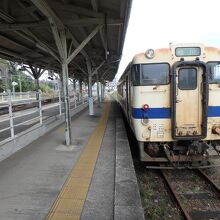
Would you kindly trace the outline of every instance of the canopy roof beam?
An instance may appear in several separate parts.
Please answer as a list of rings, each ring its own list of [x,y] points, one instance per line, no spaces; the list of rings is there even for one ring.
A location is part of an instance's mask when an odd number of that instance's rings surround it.
[[[106,27],[107,23],[107,16],[105,15],[103,22],[105,25],[104,29],[104,33],[103,34],[103,29],[101,29],[100,28],[99,33],[101,40],[105,53],[105,60],[107,60],[108,53],[107,44],[107,25]],[[91,3],[93,8],[97,13],[98,11],[98,5],[97,0],[91,0]]]
[[[96,34],[102,27],[104,25],[98,25],[88,36],[80,45],[76,48],[68,58],[67,61],[67,63],[70,63],[73,58],[82,50],[85,46]]]
[[[57,41],[58,36],[56,32],[57,32],[56,29],[66,29],[65,25],[62,22],[56,15],[53,11],[47,4],[44,0],[31,0],[35,5],[44,15],[45,16],[50,20],[50,26],[53,22],[54,25],[55,23],[57,27],[55,27],[51,26],[53,33],[55,37],[55,41]],[[75,38],[72,34],[70,30],[67,30],[69,33],[74,46],[77,47],[79,46],[79,44]],[[81,50],[82,55],[87,59],[89,58],[88,54],[83,50]],[[57,45],[57,42],[56,43]],[[59,48],[58,49],[59,51]]]
[[[27,60],[29,59],[25,56],[16,52],[10,50],[2,47],[0,47],[0,53],[2,53],[8,56],[13,57],[18,59],[22,59]]]
[[[47,20],[44,20],[40,21],[32,22],[16,23],[8,23],[0,24],[0,31],[13,31],[24,30],[26,28],[39,28],[46,27],[48,25],[48,21]]]
[[[79,69],[81,70],[79,71],[83,72],[81,73],[87,77],[88,76],[88,72],[87,72],[76,63],[74,61],[73,64]]]
[[[65,4],[65,5],[58,3],[54,1],[51,1],[51,5],[57,7],[61,10],[70,12],[80,15],[88,17],[103,18],[104,18],[104,14],[102,13],[96,12],[93,10],[91,10],[84,8],[72,5],[73,4]]]
[[[97,74],[98,70],[104,65],[105,61],[105,60],[91,73],[91,76],[95,76],[93,75]]]
[[[96,25],[100,24],[104,24],[108,26],[119,26],[123,24],[123,20],[122,19],[108,18],[104,19],[106,18],[77,18],[73,20],[66,20],[63,21],[65,25],[70,26],[81,26],[79,27],[85,26]]]
[[[28,40],[35,44],[39,49],[43,50],[48,53],[52,56],[57,60],[59,60],[57,56],[47,44],[38,39],[38,37],[32,33],[32,32],[27,29],[29,28],[26,28],[23,30],[25,34],[19,31],[15,31],[15,33]],[[1,18],[5,21],[11,23],[15,23],[15,19],[11,16],[4,12],[0,10],[0,18]],[[30,34],[31,36],[33,39],[30,38]]]

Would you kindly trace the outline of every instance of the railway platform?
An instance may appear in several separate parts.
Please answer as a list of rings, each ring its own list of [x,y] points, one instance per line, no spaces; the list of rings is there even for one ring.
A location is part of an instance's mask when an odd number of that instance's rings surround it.
[[[42,219],[55,220],[86,219],[90,220],[117,219],[136,219],[140,220],[144,218],[135,172],[124,125],[121,113],[116,103],[111,99],[99,105],[95,103],[95,116],[89,116],[87,110],[83,111],[72,118],[72,129],[73,141],[72,145],[67,147],[62,143],[65,130],[64,125],[58,127],[11,156],[0,163],[0,219],[9,220],[34,220]]]

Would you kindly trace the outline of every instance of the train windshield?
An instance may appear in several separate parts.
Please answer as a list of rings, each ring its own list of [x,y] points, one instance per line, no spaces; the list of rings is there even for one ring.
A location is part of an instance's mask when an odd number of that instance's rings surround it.
[[[160,85],[165,85],[169,83],[169,66],[170,65],[162,63],[164,64],[137,64],[133,66],[133,72],[132,70],[133,80],[133,85],[140,86]]]
[[[219,85],[220,81],[220,62],[208,62],[207,64],[208,68],[209,78],[209,83],[218,83]]]
[[[178,86],[180,90],[192,90],[197,88],[197,70],[193,68],[182,68],[179,70],[178,79]]]

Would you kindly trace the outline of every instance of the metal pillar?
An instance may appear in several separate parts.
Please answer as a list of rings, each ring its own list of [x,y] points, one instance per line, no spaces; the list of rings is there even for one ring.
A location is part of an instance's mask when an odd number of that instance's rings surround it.
[[[77,80],[73,79],[73,93],[75,99],[76,93],[76,81]]]
[[[79,101],[79,96],[77,92],[76,81],[76,79],[73,79],[73,92],[74,96],[75,108],[76,106],[76,102]]]
[[[66,33],[66,29],[68,32],[68,30],[60,19],[53,11],[50,7],[45,0],[31,0],[31,1],[41,12],[44,16],[48,18],[50,25],[59,54],[60,58],[57,57],[55,53],[50,50],[49,51],[52,56],[56,59],[61,62],[62,66],[63,83],[64,97],[65,115],[66,125],[66,144],[68,145],[72,142],[71,135],[71,128],[70,124],[71,120],[70,115],[69,101],[68,84],[68,65],[77,55],[80,52],[85,55],[86,59],[89,59],[89,57],[85,52],[83,49],[87,44],[96,34],[103,26],[103,24],[99,24],[87,37],[86,39],[82,41],[79,45],[75,38],[72,35],[70,30],[68,33],[74,44],[74,40],[75,42],[76,49],[68,56],[67,50]],[[90,72],[91,70],[91,64],[90,66]]]
[[[105,99],[105,84],[103,84],[103,102]]]
[[[49,19],[56,44],[59,52],[62,69],[62,75],[61,79],[63,84],[62,87],[64,100],[64,104],[65,124],[65,144],[68,146],[72,144],[72,139],[71,124],[70,105],[69,95],[68,84],[69,77],[68,76],[68,71],[67,52],[66,33],[65,28],[61,29],[59,32],[58,29],[52,18],[50,17]]]
[[[20,100],[22,98],[21,95],[22,91],[21,78],[21,73],[19,69],[19,84],[20,96]]]
[[[99,80],[99,77],[97,72],[96,76],[97,82],[97,96],[98,104],[102,103],[101,102],[100,95]]]
[[[89,101],[88,99],[89,103],[89,115],[94,115],[94,108],[93,103],[92,88],[92,77],[93,76],[89,75],[88,90],[88,97]]]
[[[12,105],[11,92],[12,91],[8,90],[8,97],[9,111],[9,117],[10,125],[11,137],[13,140],[15,135],[14,132],[14,127],[13,118]]]
[[[59,115],[62,115],[62,105],[61,94],[60,85],[60,81],[57,80],[58,89],[59,103]]]
[[[42,104],[41,100],[42,102],[41,95],[41,91],[38,90],[38,94],[39,100],[38,99],[39,110],[38,108],[39,112],[40,123],[42,126],[43,121],[42,116]]]
[[[66,144],[67,146],[71,145],[72,140],[71,129],[71,122],[70,109],[69,98],[68,81],[68,66],[65,62],[63,63],[62,64],[62,68],[63,86],[64,99],[65,117],[65,128]]]
[[[39,88],[40,90],[39,82],[39,78],[35,78],[35,86],[36,96],[36,100],[39,100]]]
[[[86,60],[86,61],[88,72],[89,77],[88,78],[88,93],[89,109],[89,115],[94,115],[94,108],[93,104],[92,89],[92,73],[91,64],[89,60]]]
[[[82,80],[80,78],[79,83],[79,90],[80,96],[80,100],[81,102],[83,97],[81,96],[83,96],[82,91]]]
[[[104,87],[102,82],[101,84],[101,102],[105,101],[104,100],[104,88],[103,90]]]

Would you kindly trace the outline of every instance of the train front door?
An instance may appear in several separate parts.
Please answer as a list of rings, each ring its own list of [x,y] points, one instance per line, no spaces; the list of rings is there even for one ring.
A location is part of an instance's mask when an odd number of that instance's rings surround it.
[[[174,119],[173,127],[174,125],[173,132],[173,136],[177,139],[185,139],[195,137],[200,137],[204,135],[206,126],[204,123],[208,123],[204,121],[204,116],[206,111],[206,104],[204,104],[204,99],[206,99],[204,88],[204,73],[204,68],[197,65],[195,66],[191,65],[186,66],[180,66],[176,68],[176,72],[174,80],[173,86],[175,86],[173,97],[174,97],[173,104]]]

